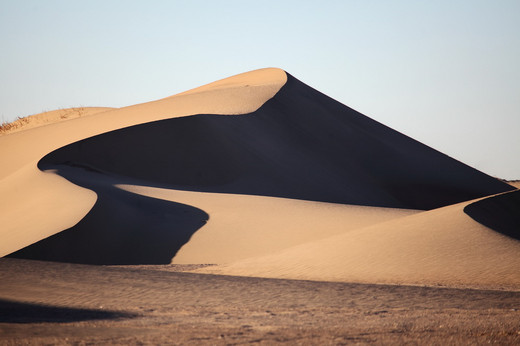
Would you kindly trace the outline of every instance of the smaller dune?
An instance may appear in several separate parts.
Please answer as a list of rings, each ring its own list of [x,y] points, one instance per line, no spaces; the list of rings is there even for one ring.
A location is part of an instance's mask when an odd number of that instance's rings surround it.
[[[182,191],[171,189],[131,185],[122,185],[118,188],[137,194],[161,200],[186,204],[205,210],[209,215],[208,223],[195,233],[173,258],[172,263],[180,264],[207,263],[226,263],[250,257],[264,255],[296,245],[320,239],[370,225],[421,212],[414,210],[357,206],[260,196]]]
[[[326,281],[334,281],[372,283],[400,284],[518,290],[520,282],[520,242],[512,238],[493,230],[474,220],[464,212],[465,208],[471,209],[471,214],[481,213],[489,205],[510,208],[518,208],[518,193],[512,192],[477,203],[465,202],[392,220],[290,248],[264,256],[255,257],[224,265],[199,269],[198,272],[219,274]],[[509,215],[519,215],[518,209]],[[502,213],[496,217],[503,217]]]

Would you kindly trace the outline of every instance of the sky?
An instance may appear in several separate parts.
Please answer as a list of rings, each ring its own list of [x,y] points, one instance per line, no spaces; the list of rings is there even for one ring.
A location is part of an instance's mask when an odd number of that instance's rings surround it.
[[[0,122],[11,121],[18,117],[61,108],[84,106],[121,107],[163,98],[228,76],[264,67],[279,67],[311,86],[346,105],[392,128],[488,174],[505,179],[520,179],[520,0],[425,1],[303,1],[198,1],[34,0],[0,0]]]

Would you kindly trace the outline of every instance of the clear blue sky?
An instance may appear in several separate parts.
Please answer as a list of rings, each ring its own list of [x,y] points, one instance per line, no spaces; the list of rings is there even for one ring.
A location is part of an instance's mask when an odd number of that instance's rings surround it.
[[[520,179],[520,0],[425,1],[148,1],[0,0],[0,121],[54,109],[77,106],[125,106],[161,98],[231,75],[263,67],[280,67],[306,83],[345,104],[393,128],[489,174],[510,179]]]

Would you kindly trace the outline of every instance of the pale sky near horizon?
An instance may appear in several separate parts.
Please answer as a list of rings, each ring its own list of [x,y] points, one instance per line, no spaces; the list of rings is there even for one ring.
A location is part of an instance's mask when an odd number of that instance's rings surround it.
[[[305,83],[372,118],[488,174],[507,179],[520,179],[520,1],[258,1],[150,1],[0,0],[0,121],[11,121],[18,117],[55,109],[79,106],[103,106],[120,107],[162,98],[232,75],[263,67],[280,67]]]

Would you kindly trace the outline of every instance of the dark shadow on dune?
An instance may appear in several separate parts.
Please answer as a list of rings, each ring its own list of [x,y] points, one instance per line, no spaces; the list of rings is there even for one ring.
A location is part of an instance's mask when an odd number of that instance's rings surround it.
[[[8,256],[18,258],[88,264],[169,264],[181,246],[185,244],[196,231],[206,223],[209,218],[208,214],[197,208],[178,203],[141,196],[116,188],[113,184],[125,182],[119,179],[78,167],[55,166],[57,173],[75,184],[91,189],[97,193],[98,198],[92,210],[75,226],[22,249]]]
[[[41,160],[40,167],[59,164],[79,165],[178,189],[213,192],[259,195],[358,205],[418,209],[431,209],[510,190],[512,187],[451,158],[377,122],[309,87],[289,75],[286,85],[257,111],[247,115],[197,115],[171,119],[134,126],[103,134],[74,143],[52,152]]]
[[[63,307],[58,307],[27,303],[17,302],[8,300],[0,299],[0,323],[61,323],[109,319],[133,318],[138,315],[129,313],[103,310],[86,309]]]
[[[468,205],[464,208],[464,212],[476,221],[498,232],[520,241],[520,190],[511,192],[487,198]]]

